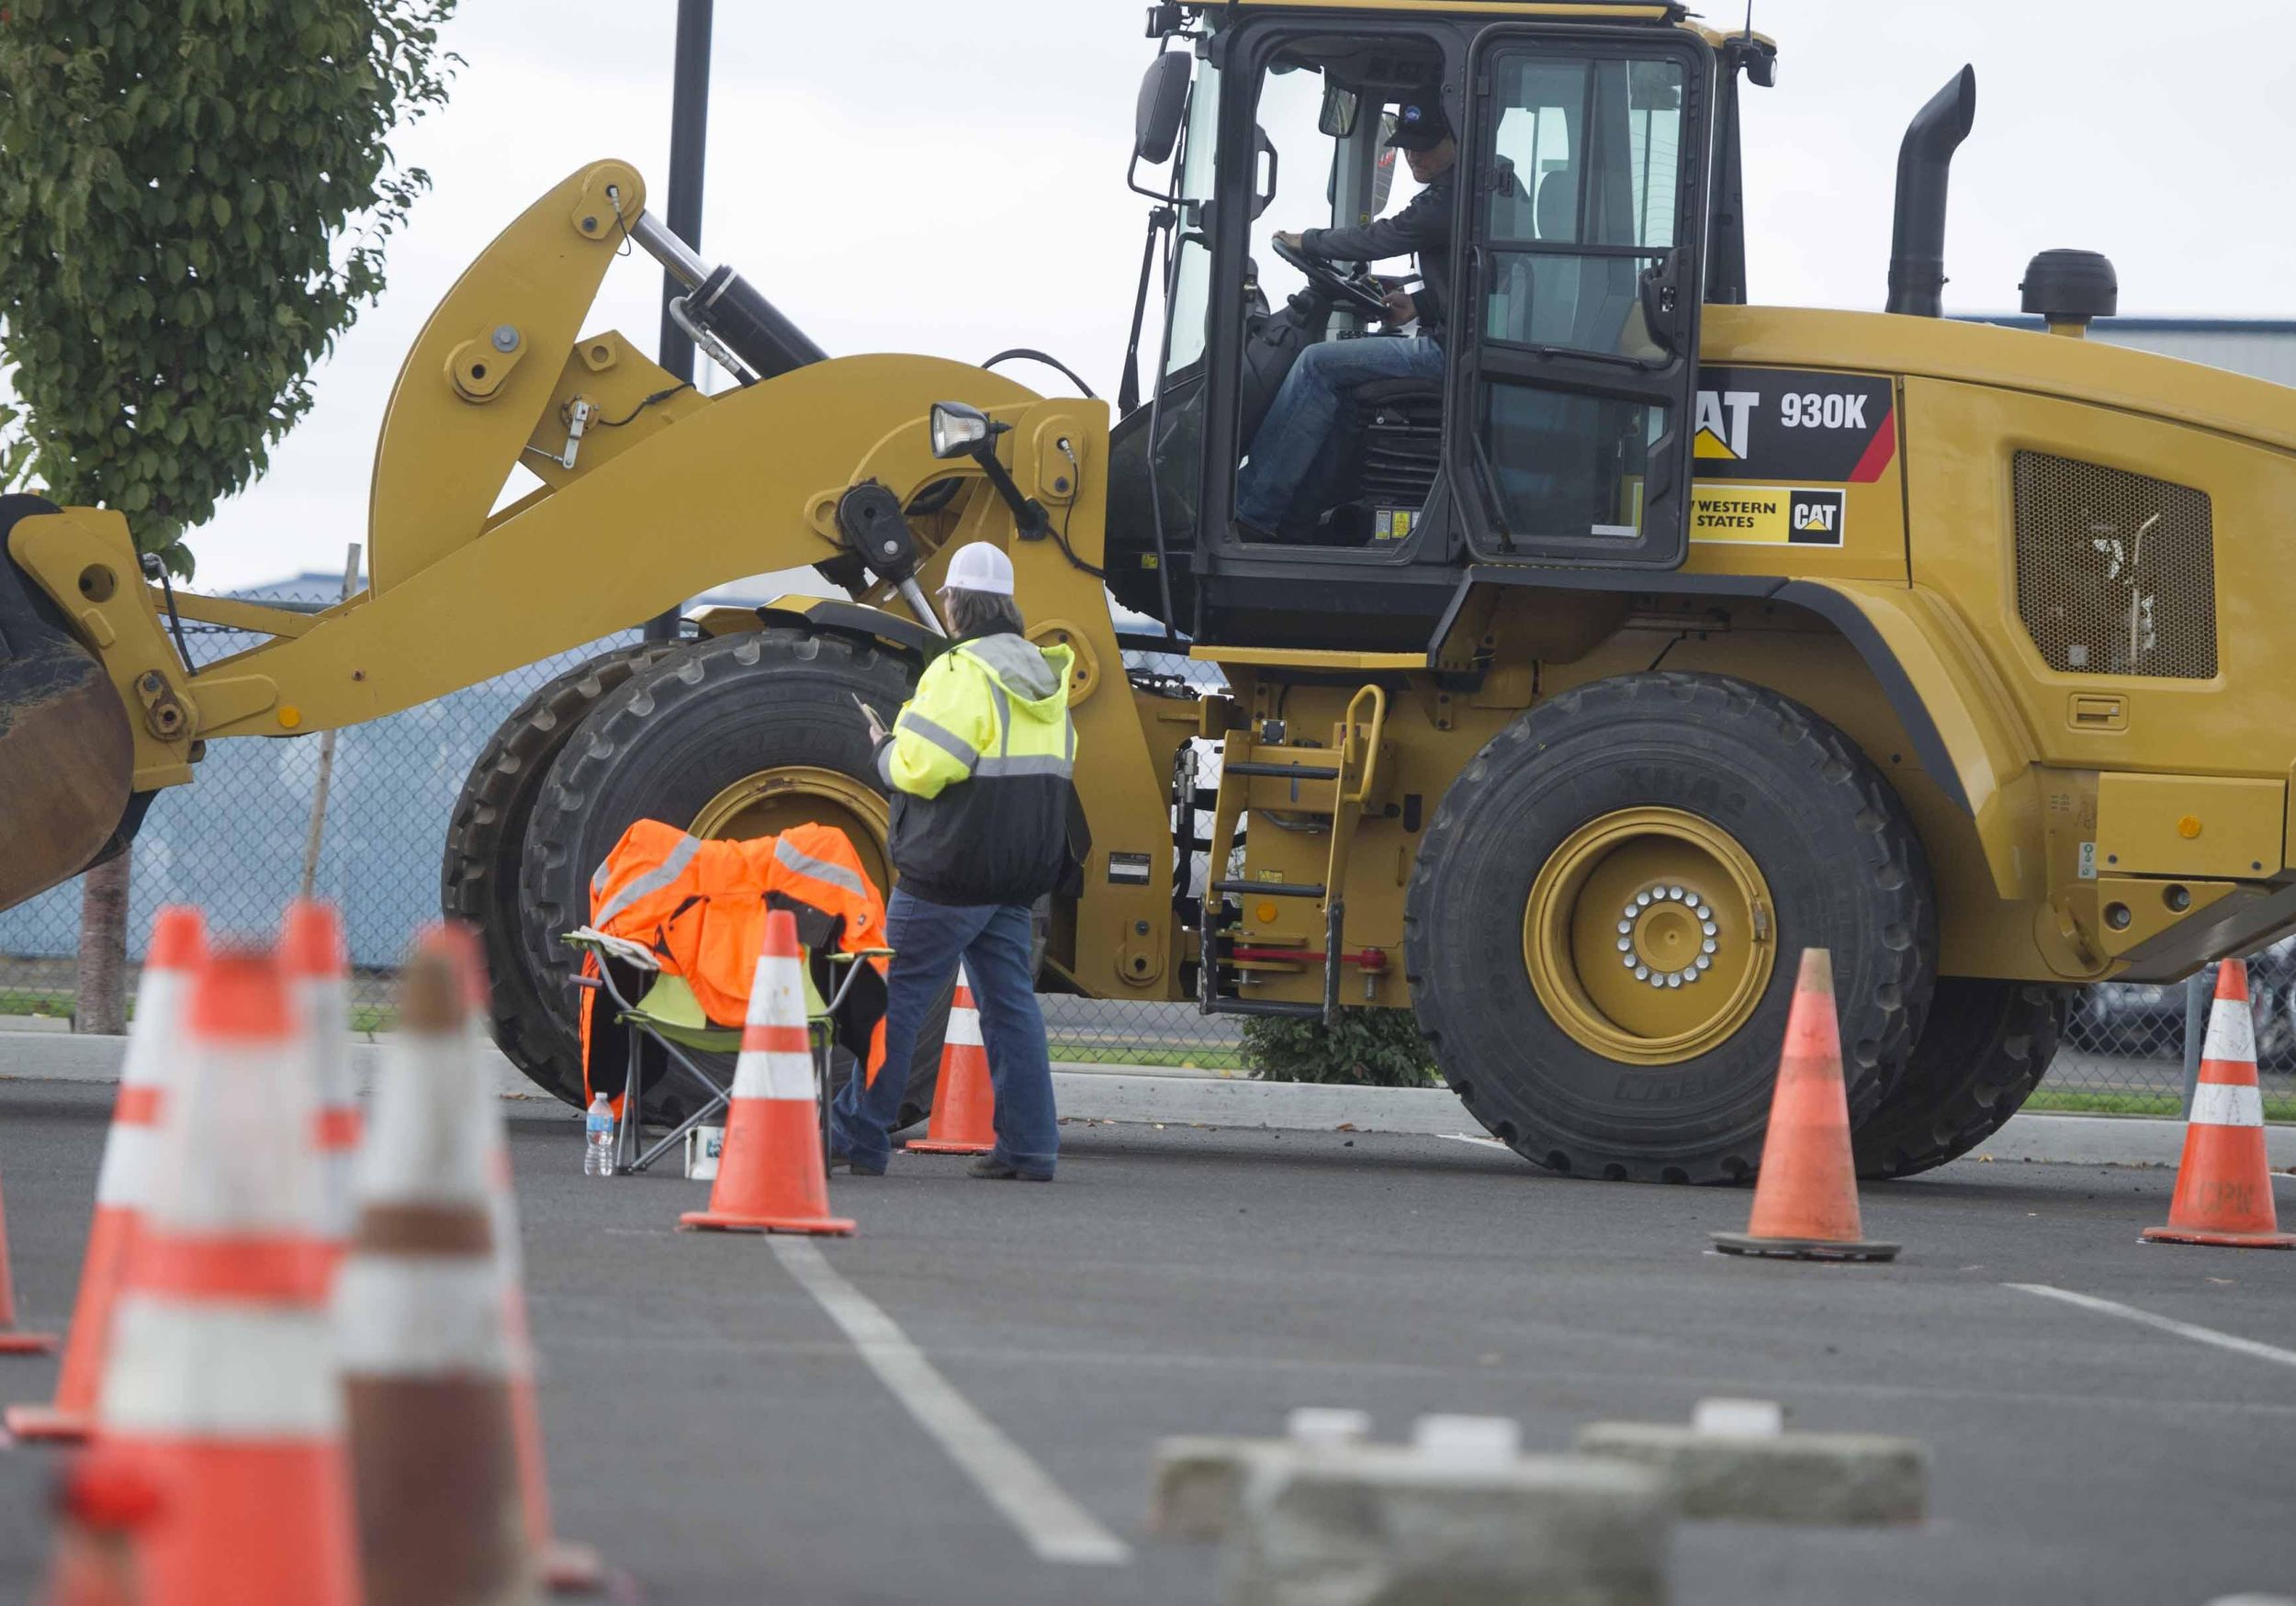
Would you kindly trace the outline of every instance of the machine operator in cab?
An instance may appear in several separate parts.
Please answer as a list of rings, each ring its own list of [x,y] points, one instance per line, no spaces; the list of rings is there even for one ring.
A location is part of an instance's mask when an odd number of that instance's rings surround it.
[[[1237,519],[1258,539],[1277,539],[1294,522],[1311,522],[1321,509],[1294,508],[1339,420],[1344,396],[1357,386],[1383,379],[1443,377],[1446,361],[1441,340],[1447,307],[1458,148],[1436,86],[1430,85],[1401,103],[1390,145],[1402,152],[1414,180],[1425,186],[1400,214],[1358,227],[1315,229],[1280,238],[1307,255],[1336,262],[1370,262],[1416,253],[1424,283],[1415,295],[1396,289],[1388,297],[1388,323],[1398,329],[1416,320],[1422,332],[1415,337],[1325,341],[1306,348],[1289,372],[1255,437],[1238,479]]]

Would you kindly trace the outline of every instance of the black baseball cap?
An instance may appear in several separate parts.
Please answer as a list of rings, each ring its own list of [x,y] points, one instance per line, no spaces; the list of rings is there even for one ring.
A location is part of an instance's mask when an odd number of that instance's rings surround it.
[[[1391,147],[1407,151],[1429,152],[1452,136],[1454,132],[1442,106],[1440,89],[1432,87],[1404,97],[1397,108],[1395,128],[1387,143]]]

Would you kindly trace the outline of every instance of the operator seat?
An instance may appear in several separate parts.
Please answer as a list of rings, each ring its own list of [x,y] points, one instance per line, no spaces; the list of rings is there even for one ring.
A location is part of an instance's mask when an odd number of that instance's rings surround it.
[[[1539,255],[1532,257],[1531,303],[1514,332],[1514,337],[1543,344],[1572,344],[1576,327],[1581,267],[1585,258]],[[1578,183],[1575,165],[1563,165],[1545,174],[1539,182],[1534,218],[1537,240],[1546,243],[1578,243]]]

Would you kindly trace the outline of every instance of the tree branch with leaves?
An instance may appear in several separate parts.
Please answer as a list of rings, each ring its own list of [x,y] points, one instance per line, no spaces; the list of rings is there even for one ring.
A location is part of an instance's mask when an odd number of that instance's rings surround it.
[[[11,0],[0,23],[0,357],[21,414],[18,475],[61,503],[109,506],[127,516],[141,551],[160,554],[179,577],[193,567],[183,537],[267,467],[269,451],[311,407],[310,369],[385,286],[383,249],[430,178],[391,158],[389,133],[445,100],[450,57],[436,49],[450,0]]]
[[[454,57],[437,49],[455,0],[5,0],[0,5],[0,490],[28,485],[60,504],[105,506],[125,515],[140,549],[187,579],[195,565],[185,537],[265,470],[270,450],[312,407],[311,369],[385,287],[384,250],[430,177],[393,159],[388,136],[445,101]],[[126,871],[124,856],[90,871],[84,889],[79,1028],[120,1030]]]

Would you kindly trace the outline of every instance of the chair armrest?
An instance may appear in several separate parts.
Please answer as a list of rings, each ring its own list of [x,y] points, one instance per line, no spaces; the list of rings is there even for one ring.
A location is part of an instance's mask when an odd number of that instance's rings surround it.
[[[658,959],[644,944],[584,927],[562,934],[559,939],[565,945],[605,959],[610,958],[645,971],[658,972],[661,968]]]

